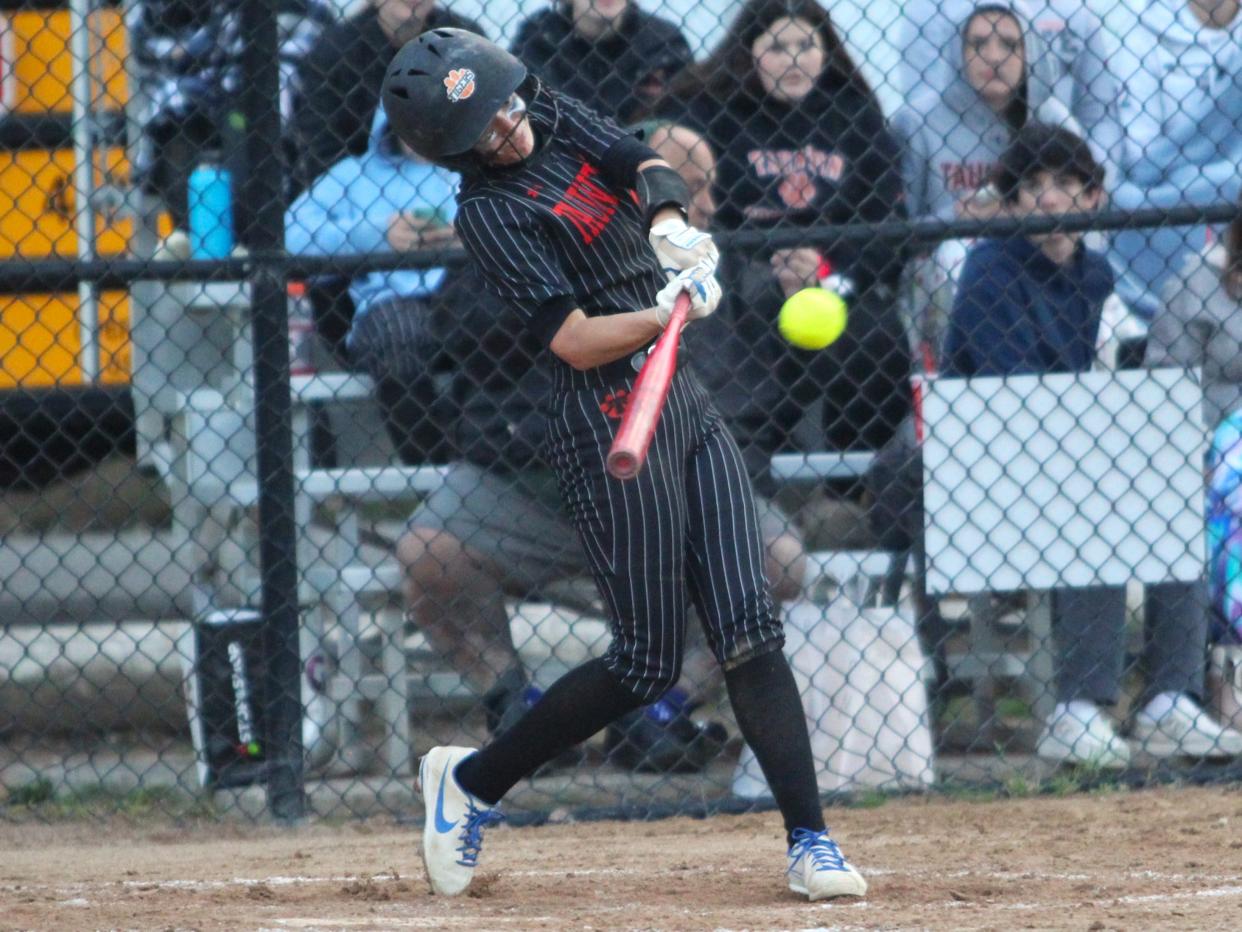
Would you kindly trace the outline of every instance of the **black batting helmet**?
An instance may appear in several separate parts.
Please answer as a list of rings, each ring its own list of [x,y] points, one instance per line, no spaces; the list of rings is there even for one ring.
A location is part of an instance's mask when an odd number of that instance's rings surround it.
[[[382,98],[386,114],[397,135],[420,156],[433,162],[467,153],[481,137],[496,113],[527,77],[527,70],[520,60],[480,35],[457,28],[439,28],[427,31],[405,44],[393,58],[383,85]]]

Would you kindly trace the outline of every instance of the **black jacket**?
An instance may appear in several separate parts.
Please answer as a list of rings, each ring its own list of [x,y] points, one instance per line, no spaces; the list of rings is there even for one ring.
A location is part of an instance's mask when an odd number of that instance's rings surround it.
[[[668,80],[693,59],[687,42],[676,25],[631,6],[625,14],[619,30],[594,43],[573,33],[571,17],[560,5],[536,13],[522,24],[511,51],[550,86],[623,123],[662,93]]]
[[[766,97],[752,86],[735,88],[722,100],[700,92],[676,114],[704,133],[717,155],[717,223],[725,229],[758,228],[780,224],[844,224],[892,219],[904,214],[898,148],[888,132],[882,112],[870,94],[830,75],[804,100],[793,106]],[[844,241],[824,249],[836,271],[854,279],[860,289],[878,281],[894,284],[900,274],[900,254],[891,244]]]
[[[298,172],[303,187],[336,162],[350,154],[359,155],[366,151],[371,124],[379,99],[386,70],[396,52],[380,25],[375,7],[369,6],[357,15],[340,21],[326,29],[301,65],[301,92],[295,108],[294,125],[302,162]],[[484,33],[477,23],[436,6],[427,19],[426,28],[453,27]]]

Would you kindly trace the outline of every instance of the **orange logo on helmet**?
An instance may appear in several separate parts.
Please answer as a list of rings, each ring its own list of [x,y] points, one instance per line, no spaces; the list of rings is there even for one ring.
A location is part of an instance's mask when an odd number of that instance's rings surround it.
[[[474,71],[468,69],[454,69],[444,78],[443,82],[447,90],[447,97],[453,102],[467,99],[472,96],[476,88]]]

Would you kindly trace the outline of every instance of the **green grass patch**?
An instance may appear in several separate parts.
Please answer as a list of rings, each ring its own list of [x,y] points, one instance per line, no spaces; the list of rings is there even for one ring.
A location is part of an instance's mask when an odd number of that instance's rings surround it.
[[[1025,798],[1035,795],[1038,789],[1027,777],[1021,774],[1013,774],[1005,780],[1004,787],[1005,795],[1009,798]]]
[[[57,792],[50,780],[38,778],[10,792],[4,804],[9,813],[44,821],[68,821],[109,817],[120,817],[135,821],[160,820],[190,820],[217,817],[218,813],[209,798],[169,786],[143,787],[124,789],[100,784],[74,788]]]
[[[1029,720],[1034,717],[1030,704],[1020,697],[1009,696],[998,699],[996,703],[996,713],[1000,718]]]
[[[1084,783],[1077,768],[1069,768],[1057,772],[1045,780],[1042,787],[1043,794],[1061,797],[1060,796],[1076,795],[1084,790]]]
[[[38,778],[10,790],[5,801],[7,806],[14,807],[27,807],[45,804],[53,799],[55,792],[53,784],[45,778]]]
[[[853,805],[858,808],[871,809],[878,808],[886,804],[889,798],[888,795],[881,790],[874,788],[868,788],[856,794],[853,800]]]
[[[1002,790],[994,786],[977,785],[952,781],[944,781],[939,786],[941,793],[947,798],[954,800],[966,802],[990,802],[1001,798]]]

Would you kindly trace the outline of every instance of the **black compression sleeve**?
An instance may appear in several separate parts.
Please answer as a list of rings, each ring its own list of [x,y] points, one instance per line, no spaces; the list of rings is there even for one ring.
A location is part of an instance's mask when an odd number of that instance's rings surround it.
[[[637,170],[639,165],[646,161],[661,158],[657,153],[634,136],[625,136],[611,145],[605,153],[601,161],[600,168],[606,180],[615,187],[623,190],[634,188],[637,182]]]
[[[688,215],[689,188],[679,174],[671,168],[663,166],[652,166],[638,173],[637,191],[642,211],[649,228],[656,212],[661,208],[667,206],[676,206],[684,217]]]
[[[666,166],[652,166],[639,173],[638,166],[646,161],[661,159],[660,155],[635,137],[627,136],[610,147],[601,163],[601,169],[606,179],[618,189],[635,189],[648,227],[656,211],[663,206],[676,206],[685,216],[688,210],[689,189],[679,174]]]

